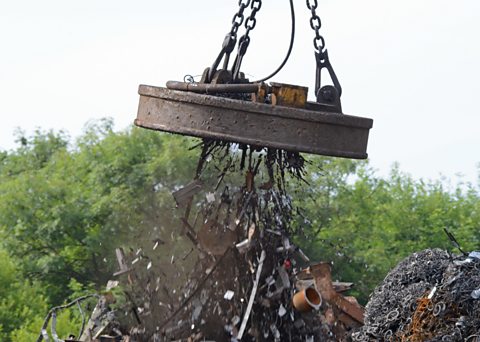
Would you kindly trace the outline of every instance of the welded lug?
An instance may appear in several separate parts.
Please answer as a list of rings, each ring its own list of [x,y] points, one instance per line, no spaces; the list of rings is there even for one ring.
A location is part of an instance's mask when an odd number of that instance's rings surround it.
[[[232,81],[232,75],[231,71],[223,69],[219,70],[214,74],[214,75],[210,83],[215,84],[224,84],[231,83]]]
[[[333,86],[329,85],[321,87],[317,94],[317,103],[331,106],[334,108],[332,108],[335,112],[342,113],[342,109],[341,105],[340,96],[337,89]]]
[[[211,68],[207,67],[203,72],[200,81],[197,83],[202,84],[242,84],[249,83],[249,79],[246,78],[244,73],[242,72],[239,73],[238,79],[233,82],[233,78],[232,71],[225,69],[221,69],[217,70],[211,75]]]
[[[337,106],[333,104],[325,102],[323,103],[308,101],[306,104],[305,109],[311,110],[314,111],[323,112],[336,113],[341,114],[341,106],[340,108]]]
[[[315,90],[317,102],[321,104],[325,104],[333,106],[336,108],[338,113],[342,113],[341,106],[340,98],[342,94],[342,88],[340,84],[333,68],[330,62],[327,49],[324,51],[315,53],[316,63],[316,77]],[[322,69],[326,69],[331,80],[333,85],[322,86]]]
[[[210,67],[207,67],[203,72],[199,83],[209,83],[209,77],[210,71]]]

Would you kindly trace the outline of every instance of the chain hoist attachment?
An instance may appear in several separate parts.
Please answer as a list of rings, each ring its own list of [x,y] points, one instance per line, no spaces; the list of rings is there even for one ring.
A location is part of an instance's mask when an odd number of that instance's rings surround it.
[[[239,77],[241,64],[248,48],[250,41],[250,37],[246,36],[241,36],[238,49],[238,53],[235,60],[234,65],[232,69],[232,77],[233,81],[238,81]]]
[[[255,28],[256,24],[256,16],[257,12],[261,9],[262,5],[262,0],[252,0],[251,7],[251,13],[247,18],[245,22],[245,26],[246,30],[243,36],[240,38],[239,43],[237,55],[232,70],[232,75],[234,83],[239,80],[240,70],[242,62],[247,50],[250,43],[250,38],[249,33]]]
[[[323,104],[327,104],[335,106],[340,114],[342,111],[340,98],[342,93],[342,89],[334,70],[330,62],[328,55],[328,51],[324,50],[323,52],[315,52],[316,64],[316,76],[315,93],[317,102]],[[327,85],[322,87],[321,80],[321,74],[323,69],[327,70],[333,85]]]
[[[202,78],[202,83],[210,83],[213,79],[219,65],[222,59],[224,59],[224,64],[222,70],[226,70],[228,67],[229,58],[231,53],[234,49],[237,41],[236,34],[232,34],[230,31],[225,37],[223,42],[221,51],[214,62],[211,67],[206,69]]]
[[[307,7],[311,12],[310,25],[315,34],[313,41],[315,51],[316,67],[316,77],[315,92],[317,103],[333,106],[341,113],[342,112],[340,98],[342,93],[342,89],[335,73],[329,59],[328,52],[325,48],[325,40],[320,33],[320,31],[322,24],[320,17],[317,15],[316,10],[318,6],[318,0],[306,0]],[[321,74],[323,69],[327,69],[329,75],[333,85],[322,86],[321,81]]]
[[[219,54],[210,68],[206,68],[204,71],[200,83],[210,83],[213,81],[220,83],[230,83],[232,79],[231,73],[227,71],[231,52],[235,49],[237,41],[237,33],[240,26],[244,23],[245,19],[244,11],[249,5],[250,7],[251,0],[239,0],[238,2],[239,8],[232,18],[232,27],[229,33],[225,37]],[[218,67],[222,59],[224,59],[223,68],[217,72]]]
[[[223,40],[221,50],[210,67],[206,68],[199,82],[195,82],[193,77],[185,77],[183,82],[169,81],[166,88],[142,85],[139,89],[140,99],[137,117],[134,124],[144,128],[197,137],[210,140],[225,141],[245,145],[347,158],[365,159],[369,133],[373,120],[357,116],[343,115],[340,101],[342,89],[329,59],[324,40],[320,33],[321,22],[316,12],[319,0],[307,0],[307,6],[311,12],[310,26],[315,32],[313,43],[315,50],[316,68],[315,101],[308,101],[308,87],[274,82],[263,83],[278,73],[285,64],[292,50],[295,33],[295,23],[294,0],[289,0],[292,23],[290,44],[286,56],[281,64],[272,74],[251,83],[241,71],[242,60],[246,53],[251,40],[250,33],[256,26],[256,14],[262,6],[262,0],[238,0],[239,8],[232,20],[232,27]],[[230,57],[235,49],[236,57],[229,67]],[[245,27],[244,35],[236,35],[241,26]],[[244,14],[245,10],[251,10],[249,14]]]

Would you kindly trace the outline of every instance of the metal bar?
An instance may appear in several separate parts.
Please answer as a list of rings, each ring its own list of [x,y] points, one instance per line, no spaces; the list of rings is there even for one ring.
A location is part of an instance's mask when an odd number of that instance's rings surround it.
[[[56,331],[56,319],[57,317],[56,312],[55,310],[52,314],[51,330],[54,342],[64,342],[63,340],[59,339],[58,335]]]
[[[253,286],[250,296],[248,304],[245,312],[241,326],[238,333],[237,338],[240,341],[242,338],[246,328],[251,312],[256,295],[257,290],[263,266],[263,264],[266,258],[266,251],[262,250],[258,266],[257,267],[256,277]]]
[[[196,93],[210,94],[221,93],[255,93],[258,89],[261,84],[259,83],[235,84],[217,84],[195,83],[190,83],[175,81],[168,81],[166,85],[168,89],[176,90],[181,91],[188,91]]]
[[[49,322],[55,312],[55,316],[57,310],[61,310],[66,309],[76,304],[77,303],[93,297],[99,298],[100,296],[97,294],[90,294],[88,295],[82,296],[65,305],[57,306],[51,309],[47,315],[41,329],[41,332],[36,341],[41,342],[44,338],[47,342],[48,340],[48,335],[46,330]]]
[[[84,331],[86,321],[85,314],[82,309],[81,304],[80,302],[77,302],[77,306],[81,315],[82,319],[82,321],[78,336],[80,338],[82,335]]]

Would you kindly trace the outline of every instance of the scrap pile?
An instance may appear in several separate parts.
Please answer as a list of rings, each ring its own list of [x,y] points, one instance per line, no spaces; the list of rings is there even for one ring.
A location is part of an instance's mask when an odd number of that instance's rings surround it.
[[[360,331],[353,334],[354,341],[474,341],[480,341],[480,253],[474,251],[468,255],[452,255],[445,251],[437,249],[429,249],[410,256],[398,264],[387,276],[381,285],[376,288],[366,308],[365,317],[365,324]]]
[[[312,264],[307,255],[291,241],[300,228],[297,221],[302,218],[297,212],[287,191],[288,179],[301,181],[305,171],[305,160],[297,153],[271,149],[259,149],[205,140],[201,145],[202,151],[195,178],[191,183],[173,193],[178,209],[183,213],[179,219],[182,223],[181,239],[174,237],[171,246],[164,240],[156,240],[154,247],[159,250],[172,248],[176,251],[157,265],[152,267],[152,258],[142,250],[127,252],[116,250],[120,268],[119,280],[127,296],[126,304],[116,315],[116,333],[104,328],[100,333],[95,323],[90,329],[90,337],[108,336],[123,341],[332,341],[345,340],[352,330],[363,324],[363,310],[353,297],[345,297],[341,294],[351,288],[351,283],[332,282],[329,263]]]

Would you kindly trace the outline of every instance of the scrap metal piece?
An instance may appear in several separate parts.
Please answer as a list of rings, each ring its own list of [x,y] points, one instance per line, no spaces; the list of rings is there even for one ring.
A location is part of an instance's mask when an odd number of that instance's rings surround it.
[[[349,301],[343,296],[337,293],[333,287],[331,277],[331,271],[330,264],[323,262],[310,266],[310,271],[314,278],[316,286],[321,295],[326,301],[332,305],[334,305],[346,314],[350,316],[360,324],[364,324],[364,312],[363,308]]]
[[[192,243],[196,246],[198,242],[197,237],[197,235],[194,229],[189,223],[187,219],[183,218],[181,218],[181,222],[183,223],[184,231],[185,235],[189,238]]]
[[[114,273],[113,276],[118,276],[131,271],[131,269],[129,268],[125,259],[125,255],[123,249],[121,248],[116,248],[115,253],[116,251],[116,256],[120,271]]]
[[[296,293],[295,294],[292,299],[292,304],[294,308],[300,312],[307,312],[313,309],[318,311],[322,303],[322,298],[319,292],[313,287],[308,287]]]
[[[369,131],[373,123],[372,119],[305,109],[284,107],[214,96],[197,94],[190,92],[172,90],[164,88],[142,85],[139,88],[140,99],[137,118],[134,124],[145,128],[211,139],[221,140],[292,151],[358,159],[365,159]]]
[[[310,258],[308,258],[308,256],[299,248],[297,248],[296,251],[302,260],[306,262],[310,262]]]
[[[286,308],[282,305],[284,304],[280,304],[280,306],[278,310],[278,315],[279,317],[283,317],[287,312]]]
[[[83,312],[79,303],[85,300],[89,299],[93,297],[100,298],[100,296],[96,294],[88,294],[90,295],[85,295],[78,298],[67,304],[59,306],[53,307],[48,313],[45,319],[41,328],[41,332],[35,342],[41,342],[42,340],[49,341],[49,337],[47,329],[48,325],[51,319],[51,334],[54,341],[58,342],[62,340],[60,340],[56,331],[56,326],[57,312],[62,310],[67,309],[77,304],[81,311],[83,316]]]
[[[230,290],[227,290],[225,294],[224,295],[224,299],[228,300],[230,301],[234,296],[234,292]]]
[[[244,240],[236,244],[235,246],[241,254],[243,254],[249,249],[250,245],[250,241],[248,239],[244,239]]]
[[[277,269],[278,272],[281,280],[282,286],[283,288],[287,289],[291,287],[291,282],[290,284],[289,276],[287,272],[283,266],[278,266]]]
[[[182,207],[189,203],[190,199],[203,188],[203,183],[201,180],[197,179],[195,180],[179,190],[176,191],[172,193],[173,196],[177,205],[177,206]]]
[[[266,258],[266,251],[262,250],[259,262],[257,269],[256,276],[250,296],[248,304],[244,314],[243,320],[237,336],[237,339],[240,341],[242,338],[246,328],[247,322],[248,322],[253,305],[255,299],[258,286],[260,280],[260,276],[262,271],[263,265]]]
[[[198,241],[202,249],[214,255],[221,255],[225,253],[230,247],[235,245],[236,239],[236,233],[229,229],[225,229],[224,225],[221,224],[217,221],[212,219],[207,221],[199,230],[197,236]]]
[[[470,295],[471,297],[471,298],[475,299],[479,299],[480,297],[480,288],[478,289],[476,289],[472,291]]]
[[[469,253],[468,256],[468,257],[473,258],[479,259],[480,261],[480,252],[478,251],[473,251]]]
[[[56,322],[57,316],[56,311],[53,311],[51,318],[52,319],[51,328],[51,333],[53,337],[54,342],[61,342],[58,336],[56,329]]]
[[[333,281],[332,283],[333,289],[334,287],[335,292],[340,293],[345,292],[352,289],[354,284],[354,283],[349,282],[345,282]],[[296,281],[295,286],[297,290],[300,290],[305,288],[310,287],[315,285],[315,281],[312,277],[307,279],[300,279]]]

